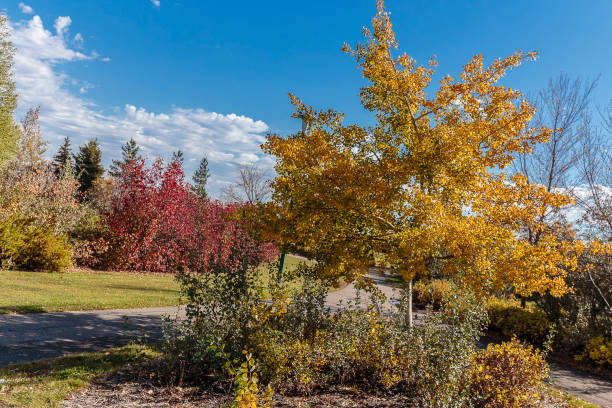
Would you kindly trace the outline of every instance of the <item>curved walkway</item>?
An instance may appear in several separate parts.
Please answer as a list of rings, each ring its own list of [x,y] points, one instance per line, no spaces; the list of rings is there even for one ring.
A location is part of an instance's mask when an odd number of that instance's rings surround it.
[[[161,327],[162,317],[179,315],[183,312],[179,306],[167,307],[96,311],[51,313],[12,315],[0,315],[0,366],[15,363],[54,357],[72,353],[96,351],[107,348],[125,345],[131,340],[144,337],[153,341],[162,339]],[[553,386],[585,400],[607,408],[612,408],[612,383],[596,376],[552,363],[550,372]],[[329,294],[326,302],[329,307],[335,308],[339,302],[344,302],[355,298],[355,287],[351,284],[344,288]],[[396,289],[380,274],[372,273],[369,275],[388,298],[394,298]]]

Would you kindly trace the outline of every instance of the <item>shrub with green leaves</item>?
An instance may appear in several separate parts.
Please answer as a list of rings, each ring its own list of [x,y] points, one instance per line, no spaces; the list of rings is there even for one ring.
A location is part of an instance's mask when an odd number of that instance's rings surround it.
[[[280,284],[277,278],[277,265],[271,264],[269,272],[270,278],[264,288],[253,267],[246,262],[244,267],[230,273],[220,270],[213,273],[181,276],[181,281],[188,300],[186,321],[175,322],[166,331],[165,349],[169,368],[177,381],[218,382],[231,389],[232,376],[227,367],[227,361],[242,361],[242,350],[249,350],[256,365],[259,380],[279,391],[311,392],[315,389],[342,385],[370,391],[400,392],[412,396],[420,406],[459,406],[468,399],[467,384],[476,341],[484,328],[486,320],[484,309],[477,301],[464,294],[451,294],[438,312],[431,313],[422,326],[408,327],[406,298],[393,310],[384,310],[384,297],[378,293],[371,294],[369,307],[359,300],[348,303],[333,313],[325,306],[327,287],[315,278],[312,271],[304,265]],[[302,285],[292,285],[292,279],[301,279]]]

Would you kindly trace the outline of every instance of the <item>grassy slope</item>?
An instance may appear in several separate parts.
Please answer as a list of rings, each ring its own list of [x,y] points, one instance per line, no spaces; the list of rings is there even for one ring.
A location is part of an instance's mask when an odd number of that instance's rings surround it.
[[[175,305],[179,303],[179,286],[172,274],[147,274],[127,272],[102,272],[79,270],[56,273],[9,271],[0,271],[0,314],[11,313],[33,313],[59,311],[94,310],[150,307]],[[286,270],[294,269],[302,260],[292,256],[286,256]],[[262,266],[260,270],[262,280],[267,279],[266,267]]]
[[[129,363],[134,363],[155,357],[160,354],[149,346],[130,346],[93,353],[86,353],[27,363],[0,367],[0,379],[4,380],[0,385],[0,406],[30,408],[57,407],[62,400],[72,392],[87,385],[98,376],[115,371]]]
[[[2,281],[2,296],[0,296],[0,313],[30,313],[75,310],[92,310],[147,307],[174,305],[179,302],[179,286],[172,275],[128,273],[119,272],[69,271],[61,273],[28,272],[16,271],[0,271],[0,281]]]

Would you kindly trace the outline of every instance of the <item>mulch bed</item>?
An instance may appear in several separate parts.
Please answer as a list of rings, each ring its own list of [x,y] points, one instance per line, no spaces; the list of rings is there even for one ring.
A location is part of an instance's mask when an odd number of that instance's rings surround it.
[[[232,401],[232,395],[217,387],[202,388],[187,386],[168,385],[168,380],[158,376],[159,361],[153,360],[139,366],[127,366],[118,372],[99,378],[88,387],[73,394],[61,404],[61,408],[87,408],[91,407],[122,408],[134,407],[143,408],[217,408]],[[330,390],[320,391],[313,395],[283,395],[276,393],[274,397],[273,406],[280,408],[310,408],[353,407],[376,408],[406,407],[411,405],[408,398],[396,395],[386,396],[369,395],[346,388],[338,388]]]
[[[167,384],[167,380],[158,376],[160,361],[153,360],[138,366],[129,365],[117,372],[98,379],[90,386],[73,394],[61,404],[61,408],[89,408],[93,407],[120,408],[216,408],[232,403],[232,395],[218,387],[211,386],[207,389],[188,386],[181,387]],[[311,395],[291,395],[275,394],[272,406],[276,408],[333,408],[357,407],[364,408],[392,408],[413,406],[409,398],[399,395],[374,395],[362,393],[349,388],[336,387],[338,388],[319,391]],[[565,406],[555,399],[548,397],[538,406],[548,408],[556,408]]]

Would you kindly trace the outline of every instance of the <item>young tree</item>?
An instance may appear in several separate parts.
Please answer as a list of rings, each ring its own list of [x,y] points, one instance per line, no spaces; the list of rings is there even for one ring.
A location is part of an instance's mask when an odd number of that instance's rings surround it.
[[[92,187],[96,179],[102,176],[104,172],[104,169],[101,163],[101,151],[97,142],[98,141],[94,139],[79,148],[79,152],[74,156],[76,177],[80,185],[80,191],[83,193],[87,193]]]
[[[64,142],[59,148],[53,159],[53,164],[55,175],[59,177],[62,173],[67,173],[74,174],[74,167],[71,150],[70,141],[69,137],[67,135],[64,139]]]
[[[38,120],[40,111],[40,106],[29,110],[24,118],[21,122],[22,126],[22,134],[19,143],[19,148],[18,159],[22,165],[30,168],[35,167],[44,162],[43,156],[46,150],[47,143],[42,139],[40,127]]]
[[[0,165],[2,165],[11,159],[15,157],[19,149],[18,143],[20,136],[19,128],[14,120],[14,114],[18,101],[18,95],[15,86],[12,69],[13,67],[15,49],[10,41],[10,31],[8,25],[8,20],[6,16],[0,13]]]
[[[132,137],[122,146],[122,160],[113,159],[112,164],[109,170],[109,175],[113,177],[119,177],[122,170],[122,166],[126,166],[129,162],[142,158],[139,154],[140,149],[136,142]]]
[[[193,192],[202,199],[205,200],[207,199],[206,185],[210,175],[208,168],[208,161],[206,157],[203,157],[200,162],[199,166],[193,176]]]
[[[510,286],[520,295],[544,291],[558,296],[566,291],[563,266],[575,264],[571,246],[544,232],[537,244],[520,239],[519,234],[526,226],[538,231],[544,228],[539,218],[543,208],[569,205],[571,198],[528,182],[522,175],[508,176],[506,170],[515,156],[548,139],[551,130],[528,127],[535,109],[515,90],[497,84],[507,71],[535,58],[537,54],[519,52],[485,67],[481,54],[473,57],[463,68],[458,81],[447,75],[441,79],[437,91],[429,97],[426,92],[436,66],[435,59],[423,67],[407,54],[396,55],[397,41],[383,2],[379,1],[372,29],[363,29],[367,40],[353,49],[346,45],[343,50],[356,58],[368,85],[361,89],[361,104],[375,116],[375,126],[344,125],[342,113],[332,111],[316,111],[291,95],[296,118],[301,118],[309,125],[302,131],[285,138],[270,134],[262,149],[276,157],[276,177],[273,182],[273,203],[269,204],[270,220],[278,225],[282,245],[298,247],[315,259],[322,276],[354,280],[366,273],[376,254],[382,254],[393,269],[410,282],[417,274],[428,274],[428,265],[443,260],[442,272],[455,276],[478,292],[483,293]]]

